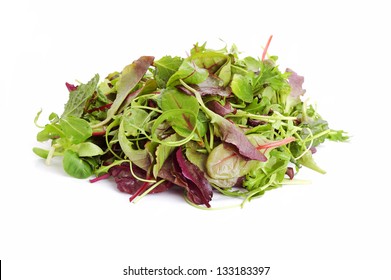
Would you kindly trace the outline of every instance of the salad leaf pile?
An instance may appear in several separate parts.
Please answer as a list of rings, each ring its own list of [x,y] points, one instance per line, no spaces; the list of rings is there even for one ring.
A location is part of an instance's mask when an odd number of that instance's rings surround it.
[[[53,157],[61,156],[65,173],[77,178],[88,178],[95,174],[92,183],[112,176],[120,191],[131,194],[130,200],[151,193],[162,192],[171,188],[183,188],[187,201],[193,205],[210,207],[214,191],[225,195],[242,198],[244,203],[292,180],[301,167],[307,167],[321,173],[326,173],[312,159],[317,147],[326,140],[343,141],[349,139],[344,131],[330,129],[327,122],[320,116],[312,105],[308,105],[301,99],[305,92],[302,86],[304,78],[289,68],[282,72],[277,65],[277,57],[266,54],[271,37],[260,58],[248,57],[240,58],[236,46],[216,50],[207,48],[205,44],[195,44],[186,58],[165,56],[157,60],[151,56],[142,56],[119,72],[113,72],[101,81],[98,74],[85,84],[76,85],[65,83],[70,95],[61,115],[50,113],[48,124],[41,126],[37,124],[41,111],[36,115],[35,122],[40,129],[36,137],[39,142],[51,141],[49,150],[36,147],[32,150],[49,164]]]

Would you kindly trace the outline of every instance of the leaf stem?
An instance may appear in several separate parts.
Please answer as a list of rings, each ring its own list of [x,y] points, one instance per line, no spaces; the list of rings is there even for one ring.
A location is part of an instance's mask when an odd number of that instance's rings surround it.
[[[263,62],[266,56],[267,52],[268,49],[273,36],[274,35],[270,35],[270,36],[264,49],[262,55],[262,60]]]
[[[308,152],[309,152],[313,144],[314,138],[311,130],[309,128],[308,130],[310,135],[309,136],[311,140],[309,141],[311,141],[309,145],[306,149],[302,154],[295,158],[293,159],[296,161],[302,157]],[[303,142],[305,145],[306,139]]]

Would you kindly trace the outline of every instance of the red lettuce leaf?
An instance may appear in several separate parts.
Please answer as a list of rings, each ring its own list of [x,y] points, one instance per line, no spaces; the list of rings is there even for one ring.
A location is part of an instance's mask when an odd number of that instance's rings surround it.
[[[208,181],[204,176],[204,172],[200,170],[197,166],[185,159],[180,148],[178,150],[170,155],[165,161],[162,167],[159,171],[158,176],[159,177],[166,180],[171,182],[176,185],[185,189],[188,199],[192,202],[198,205],[203,204],[210,208],[210,202],[213,194],[211,186]]]
[[[74,85],[67,82],[65,84],[69,92],[75,91],[78,87]]]
[[[218,122],[218,127],[221,140],[225,142],[229,143],[235,146],[240,154],[245,157],[249,159],[262,161],[263,162],[267,161],[265,155],[258,151],[256,147],[250,142],[242,131],[237,126],[226,119],[222,118]]]
[[[130,167],[128,163],[124,163],[110,168],[109,173],[114,179],[117,185],[118,190],[126,193],[133,194],[137,192],[140,188],[145,187],[144,182],[140,181],[141,180],[136,179],[130,171]],[[168,181],[161,184],[155,188],[149,193],[157,193],[165,191],[171,187],[172,183]],[[146,178],[146,171],[134,165],[133,164],[132,168],[135,175],[141,178]],[[151,182],[146,189],[153,184]]]
[[[213,100],[208,102],[207,101],[206,105],[208,108],[217,114],[221,116],[224,116],[228,114],[232,113],[236,111],[231,105],[229,102],[226,102],[224,106],[216,100]]]
[[[212,188],[210,184],[204,175],[204,172],[200,170],[197,166],[193,164],[184,157],[181,149],[178,149],[176,153],[176,160],[178,164],[181,169],[183,177],[186,179],[187,185],[187,195],[190,200],[196,204],[203,204],[210,208],[209,201],[211,201],[213,194]]]
[[[305,91],[302,87],[302,86],[304,82],[304,77],[299,75],[291,69],[287,68],[286,71],[287,72],[291,73],[291,74],[288,79],[288,82],[291,87],[290,97],[291,96],[297,98],[298,98],[303,95],[304,95]]]

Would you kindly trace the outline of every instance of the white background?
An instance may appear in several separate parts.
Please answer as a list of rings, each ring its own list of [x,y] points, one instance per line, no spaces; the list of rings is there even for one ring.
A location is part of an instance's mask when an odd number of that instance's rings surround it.
[[[270,279],[390,279],[391,273],[385,266],[391,264],[390,217],[391,210],[390,169],[390,120],[389,116],[391,47],[389,30],[390,22],[386,1],[203,1],[26,1],[1,1],[0,18],[1,42],[0,46],[1,116],[0,259],[5,260],[2,272],[7,279],[124,279],[121,268],[142,266],[157,267],[164,266],[205,267],[211,269],[226,265],[272,265]],[[136,204],[129,204],[128,195],[118,192],[112,181],[91,184],[86,180],[73,179],[66,176],[57,160],[49,167],[32,153],[32,146],[42,146],[34,140],[38,130],[33,123],[34,115],[42,108],[44,117],[53,112],[61,113],[68,94],[64,82],[86,82],[97,72],[103,77],[112,71],[119,70],[142,55],[153,55],[157,58],[167,54],[185,56],[194,43],[208,41],[210,47],[218,48],[234,42],[245,55],[260,56],[270,34],[274,35],[268,53],[278,55],[281,68],[289,67],[305,77],[306,94],[333,128],[347,130],[352,137],[349,143],[325,143],[314,157],[327,174],[319,175],[304,169],[299,178],[312,180],[311,185],[285,186],[247,204],[243,210],[238,208],[221,211],[203,211],[190,207],[179,194],[172,192],[148,196]],[[238,201],[222,200],[224,204],[234,204]]]

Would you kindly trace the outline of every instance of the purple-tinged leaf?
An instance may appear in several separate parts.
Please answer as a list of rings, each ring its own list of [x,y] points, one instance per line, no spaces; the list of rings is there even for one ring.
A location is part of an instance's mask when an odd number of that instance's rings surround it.
[[[240,154],[248,159],[257,160],[264,162],[268,159],[260,152],[256,148],[247,138],[241,129],[234,124],[227,120],[221,117],[217,124],[221,140],[225,142],[229,143],[235,146]]]
[[[74,85],[67,82],[65,84],[69,92],[75,91],[77,88],[78,87]]]
[[[123,165],[118,165],[111,168],[110,168],[109,172],[110,174],[114,179],[117,185],[117,188],[122,192],[132,194],[136,192],[142,186],[144,182],[138,180],[134,177],[130,171],[130,167],[129,164],[121,164]],[[136,175],[141,177],[145,177],[146,172],[140,168],[133,166],[132,165],[133,171]]]
[[[236,111],[235,108],[233,108],[229,102],[226,102],[224,106],[219,102],[215,100],[213,100],[205,104],[211,110],[217,114],[221,116],[224,116],[228,114],[232,113]]]
[[[141,181],[135,178],[131,172],[129,164],[125,163],[124,164],[115,166],[109,169],[109,173],[114,179],[117,185],[118,190],[122,192],[133,194],[137,192],[137,191],[144,186],[144,182]],[[172,182],[164,182],[155,188],[149,193],[157,193],[165,191],[172,186]],[[138,167],[133,165],[132,167],[135,175],[141,178],[146,178],[146,171]],[[148,187],[152,185],[151,182]]]
[[[304,95],[305,91],[302,87],[302,86],[304,82],[304,77],[299,75],[291,69],[287,68],[286,71],[287,72],[291,73],[291,74],[288,79],[288,82],[291,87],[291,90],[290,95],[297,98],[300,96]]]
[[[289,178],[291,181],[294,177],[294,169],[292,167],[288,167],[286,171],[286,174]]]
[[[142,56],[131,64],[125,67],[122,71],[118,81],[116,85],[117,89],[117,94],[115,99],[112,105],[107,112],[106,119],[97,124],[93,126],[94,128],[102,126],[109,122],[115,115],[120,108],[124,101],[127,99],[127,102],[129,102],[136,97],[141,91],[132,91],[137,85],[152,64],[154,60],[154,56]]]
[[[176,159],[180,168],[181,168],[183,176],[185,177],[188,185],[187,191],[187,195],[190,200],[196,204],[203,204],[210,208],[209,202],[211,201],[213,194],[212,188],[208,181],[205,177],[203,172],[195,165],[193,164],[184,157],[181,149],[178,149],[176,153]]]
[[[213,75],[209,75],[209,77],[203,82],[193,87],[202,95],[200,96],[212,95],[216,95],[224,97],[229,97],[232,93],[232,89],[229,87],[223,87],[223,81],[217,77]]]
[[[229,87],[224,87],[223,85],[223,81],[217,77],[213,75],[209,75],[206,80],[201,83],[197,85],[192,85],[193,88],[199,92],[201,96],[206,96],[211,95],[224,97],[228,97],[232,95],[232,89]],[[193,93],[182,85],[178,85],[177,88],[181,91],[189,95],[194,95]]]

